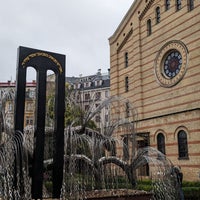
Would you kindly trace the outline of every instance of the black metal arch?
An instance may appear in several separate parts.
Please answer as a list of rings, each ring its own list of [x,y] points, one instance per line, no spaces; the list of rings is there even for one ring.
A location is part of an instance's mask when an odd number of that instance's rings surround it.
[[[15,130],[23,132],[24,126],[25,93],[26,85],[26,77],[27,67],[31,66],[31,67],[35,68],[37,77],[36,84],[37,82],[36,91],[36,107],[35,126],[34,143],[34,147],[32,179],[32,199],[42,199],[43,171],[44,150],[45,134],[46,92],[47,70],[52,70],[55,74],[56,79],[55,81],[56,85],[55,90],[55,126],[54,141],[53,170],[53,198],[59,198],[61,190],[62,184],[63,175],[64,135],[64,124],[65,92],[65,55],[58,54],[25,47],[19,47],[18,50],[17,76],[16,81],[16,89],[15,112]]]

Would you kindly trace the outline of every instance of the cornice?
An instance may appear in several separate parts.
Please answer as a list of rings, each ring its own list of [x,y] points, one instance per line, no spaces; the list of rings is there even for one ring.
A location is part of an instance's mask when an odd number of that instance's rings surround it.
[[[154,0],[149,0],[149,1],[142,12],[141,13],[139,17],[139,20],[143,20],[142,19],[145,15],[148,10],[149,10],[151,6],[154,2]]]
[[[118,38],[121,33],[124,29],[124,28],[127,24],[127,23],[131,17],[138,7],[138,6],[141,2],[141,0],[135,0],[125,15],[115,31],[111,37],[109,37],[109,40],[108,38],[110,44],[114,43]]]
[[[126,43],[127,40],[129,39],[133,32],[133,28],[131,28],[131,29],[125,37],[117,49],[117,52],[119,52],[123,47]]]
[[[179,115],[180,114],[196,111],[200,111],[200,108],[198,107],[196,108],[188,109],[180,111],[169,113],[161,115],[154,116],[150,117],[137,120],[133,121],[134,122],[141,122],[155,119],[162,118],[170,116]]]
[[[113,35],[108,39],[110,44],[110,45],[117,41],[117,40],[122,32],[125,28],[127,24],[130,20],[130,19],[134,14],[135,13],[139,14],[137,18],[135,18],[136,21],[139,17],[139,20],[142,20],[145,15],[150,8],[154,2],[156,0],[148,0],[148,1],[145,6],[140,13],[140,14],[137,12],[139,7],[143,2],[143,1],[147,1],[146,0],[135,0],[124,17],[123,18],[121,22],[118,26]]]

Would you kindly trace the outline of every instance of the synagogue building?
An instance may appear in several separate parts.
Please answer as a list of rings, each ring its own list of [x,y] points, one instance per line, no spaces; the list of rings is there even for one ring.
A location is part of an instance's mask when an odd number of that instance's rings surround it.
[[[149,145],[156,148],[164,154],[176,165],[180,166],[184,175],[184,180],[200,181],[200,11],[200,1],[196,0],[135,0],[130,8],[113,34],[109,39],[110,47],[110,96],[117,95],[125,97],[130,104],[137,110],[136,129],[136,134],[144,139],[137,142],[138,147]],[[141,175],[147,176],[149,173],[147,168],[141,171]]]

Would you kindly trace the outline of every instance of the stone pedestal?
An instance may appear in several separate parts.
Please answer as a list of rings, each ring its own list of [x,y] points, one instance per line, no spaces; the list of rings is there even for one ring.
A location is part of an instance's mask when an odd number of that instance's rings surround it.
[[[138,190],[133,190],[120,189],[116,190],[112,190],[108,191],[104,190],[98,190],[87,192],[86,192],[85,196],[86,194],[87,199],[92,200],[106,200],[104,199],[111,200],[150,200],[152,196],[152,193],[144,191]]]

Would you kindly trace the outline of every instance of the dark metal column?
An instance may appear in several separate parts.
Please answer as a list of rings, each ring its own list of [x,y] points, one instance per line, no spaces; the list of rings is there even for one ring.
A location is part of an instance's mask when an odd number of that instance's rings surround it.
[[[36,113],[36,128],[34,138],[34,143],[35,148],[34,149],[33,162],[32,183],[32,198],[42,198],[43,172],[44,149],[45,133],[45,128],[46,100],[46,70],[40,68],[37,73],[37,92]]]
[[[56,89],[55,108],[55,135],[54,133],[55,141],[54,151],[53,164],[53,198],[59,198],[61,188],[62,188],[63,175],[63,171],[64,153],[64,127],[64,115],[65,109],[64,111],[65,105],[65,76],[62,75],[64,74],[58,74],[56,77]]]
[[[17,62],[18,68],[17,67],[16,86],[16,91],[17,91],[15,95],[15,103],[14,122],[14,128],[16,136],[19,133],[23,133],[24,125],[24,119],[25,101],[25,97],[26,91],[25,93],[26,85],[26,68],[20,67],[19,66],[21,65],[21,61],[22,61],[20,56],[18,56],[18,64]],[[14,176],[14,187],[17,187],[17,182],[20,182],[20,196],[21,194],[23,197],[24,190],[23,174],[22,169],[22,162],[23,156],[21,153],[17,155],[15,153],[15,157]],[[23,142],[24,141],[20,140],[22,142],[20,145],[21,147]],[[18,55],[20,54],[19,49],[18,51]],[[21,173],[18,175],[16,174]],[[21,151],[22,150],[18,151],[21,152]],[[18,159],[18,163],[17,161]]]
[[[18,131],[23,132],[24,124],[24,115],[25,101],[25,97],[26,79],[26,68],[20,67],[18,67],[17,71],[16,86],[16,91],[15,104],[14,121],[15,130]],[[19,57],[18,59],[18,66],[21,66],[20,65],[21,60]]]

